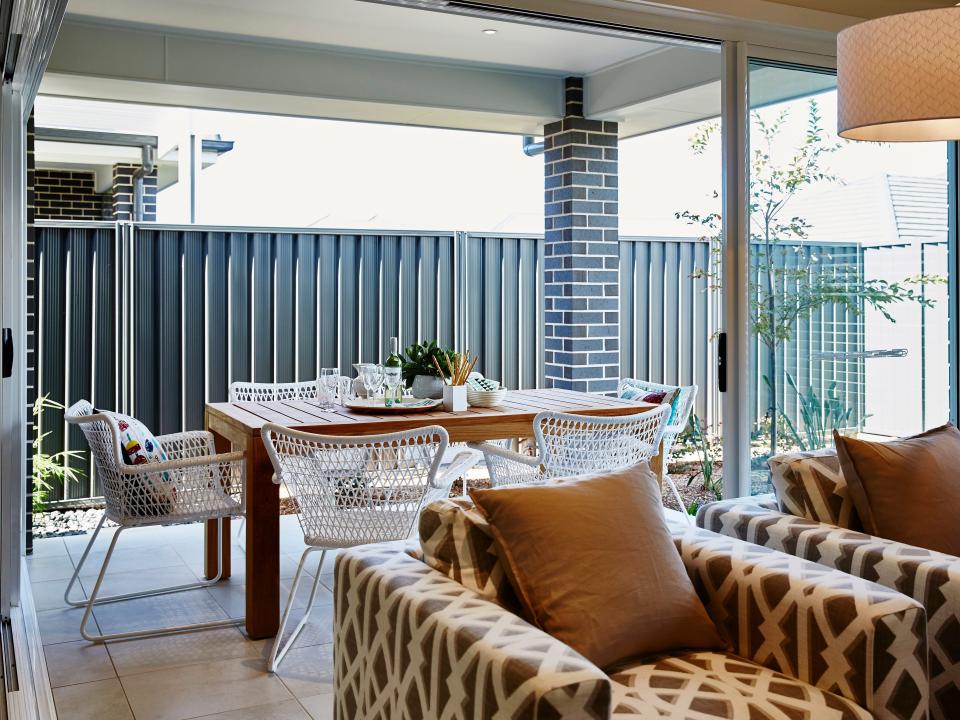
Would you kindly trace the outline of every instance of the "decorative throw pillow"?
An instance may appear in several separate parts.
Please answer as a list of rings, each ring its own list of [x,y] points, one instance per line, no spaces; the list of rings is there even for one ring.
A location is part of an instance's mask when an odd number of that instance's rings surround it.
[[[168,457],[158,440],[145,425],[135,418],[118,412],[94,409],[95,413],[110,416],[115,422],[119,431],[121,451],[124,462],[129,465],[139,465],[166,461]],[[162,515],[169,512],[175,500],[176,489],[168,482],[169,478],[164,475],[151,475],[144,478],[130,477],[131,489],[126,493],[128,500],[127,509],[132,515],[149,517]]]
[[[513,486],[471,491],[471,496],[493,529],[498,555],[505,560],[507,573],[528,619],[603,669],[629,659],[677,649],[719,649],[725,646],[695,591],[664,520],[657,479],[645,463],[630,468],[542,485]]]
[[[419,533],[424,562],[440,572],[481,595],[512,611],[520,610],[519,602],[505,574],[505,568],[498,555],[490,526],[471,501],[464,499],[445,499],[430,503],[421,513],[419,523]]]
[[[960,431],[950,423],[914,436],[887,442],[874,442],[846,437],[834,432],[839,459],[853,500],[866,532],[884,538],[960,557],[960,525],[957,521],[957,509],[960,505],[960,482],[957,475],[960,464]]]
[[[772,457],[768,462],[772,475],[772,480],[781,511],[789,514],[851,530],[862,530],[862,524],[855,508],[835,449],[828,448],[814,451],[786,453]]]
[[[673,424],[680,410],[681,388],[676,386],[669,386],[640,380],[630,379],[621,382],[618,394],[620,399],[634,399],[656,404],[670,403],[671,407],[671,413],[667,425]]]

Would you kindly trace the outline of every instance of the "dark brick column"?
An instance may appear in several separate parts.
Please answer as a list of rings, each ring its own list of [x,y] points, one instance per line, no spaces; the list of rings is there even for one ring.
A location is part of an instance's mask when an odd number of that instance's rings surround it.
[[[584,119],[582,78],[566,78],[565,83],[566,114],[563,119],[545,126],[545,377],[547,386],[585,391],[608,392],[615,390],[619,374],[618,123]]]
[[[112,201],[113,219],[120,220],[133,220],[135,194],[134,183],[134,176],[141,166],[134,164],[115,164],[113,168],[112,189]],[[157,175],[155,170],[151,174],[143,176],[143,221],[156,221],[156,215]]]

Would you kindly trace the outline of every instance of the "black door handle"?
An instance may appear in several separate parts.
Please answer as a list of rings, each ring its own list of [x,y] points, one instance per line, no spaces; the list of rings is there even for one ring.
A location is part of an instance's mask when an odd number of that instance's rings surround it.
[[[724,331],[718,334],[718,357],[717,362],[718,386],[719,392],[726,392],[727,388],[727,335]]]
[[[14,354],[14,344],[12,330],[11,328],[3,328],[2,333],[2,377],[7,378],[12,377]]]

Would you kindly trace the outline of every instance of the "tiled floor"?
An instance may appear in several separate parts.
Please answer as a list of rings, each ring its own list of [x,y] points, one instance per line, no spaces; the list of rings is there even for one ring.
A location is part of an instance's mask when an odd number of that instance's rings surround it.
[[[38,540],[28,562],[51,683],[60,720],[180,720],[197,717],[212,720],[323,720],[332,719],[332,558],[326,559],[312,618],[274,676],[265,670],[270,641],[249,641],[239,627],[97,645],[84,641],[78,633],[82,610],[70,608],[63,602],[63,592],[89,536],[76,536],[63,539]],[[196,525],[170,528],[144,528],[123,532],[111,564],[103,591],[111,594],[195,581],[202,569],[202,527]],[[213,588],[99,606],[93,614],[100,631],[122,631],[157,625],[199,622],[243,615],[243,549],[234,545],[234,577]],[[296,516],[285,516],[281,524],[281,590],[284,599],[304,546]],[[102,534],[79,580],[86,590],[91,587],[110,537]],[[308,597],[309,585],[302,582],[294,621],[300,618]],[[315,555],[308,570],[315,572]]]

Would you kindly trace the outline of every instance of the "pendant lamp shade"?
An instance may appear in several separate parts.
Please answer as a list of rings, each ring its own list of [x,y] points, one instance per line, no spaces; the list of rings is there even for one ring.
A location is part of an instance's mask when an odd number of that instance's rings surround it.
[[[847,139],[881,141],[935,141],[960,140],[960,8],[953,7],[889,16],[854,25],[838,35],[838,116],[839,134]]]

